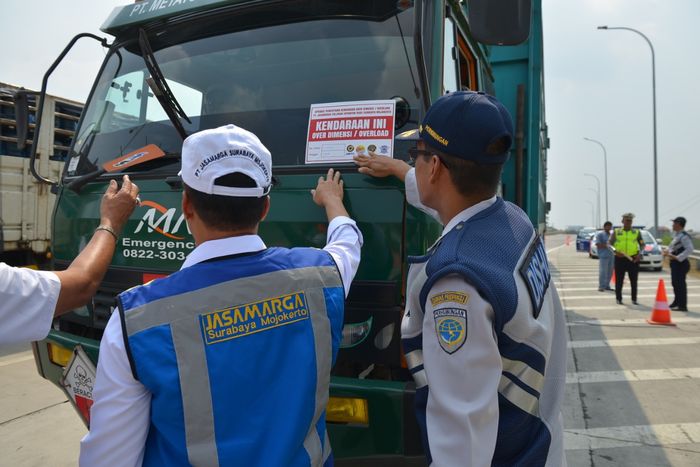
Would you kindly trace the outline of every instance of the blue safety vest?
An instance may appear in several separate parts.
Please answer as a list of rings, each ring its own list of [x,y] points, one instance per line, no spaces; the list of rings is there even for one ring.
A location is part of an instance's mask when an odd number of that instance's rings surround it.
[[[457,225],[440,239],[425,256],[408,258],[411,265],[410,278],[417,278],[408,284],[408,302],[419,304],[424,314],[426,301],[433,284],[447,275],[458,274],[475,287],[481,296],[492,305],[494,313],[494,331],[502,361],[502,375],[498,390],[499,412],[497,438],[492,462],[492,466],[525,466],[564,465],[563,430],[560,411],[563,396],[566,365],[565,317],[555,290],[552,286],[544,245],[524,212],[513,204],[498,198],[494,204]],[[441,384],[429,380],[430,368],[423,368],[422,333],[402,340],[409,368],[416,382],[416,411],[429,463],[431,459],[426,417],[427,403],[431,384]]]
[[[325,408],[327,404],[330,374],[341,340],[344,303],[344,288],[336,264],[326,251],[308,248],[271,248],[259,252],[214,259],[193,265],[164,278],[123,292],[118,299],[127,351],[134,376],[151,392],[151,423],[146,443],[144,466],[175,466],[191,464],[197,466],[316,466],[332,464],[332,458],[325,426]]]

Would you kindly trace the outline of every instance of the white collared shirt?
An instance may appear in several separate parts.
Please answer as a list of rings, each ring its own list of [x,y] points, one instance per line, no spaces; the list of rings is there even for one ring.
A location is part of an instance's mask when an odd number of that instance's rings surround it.
[[[0,263],[0,345],[7,345],[44,339],[50,330],[61,286],[58,276],[52,272],[12,267],[4,263]]]
[[[415,173],[415,168],[411,168],[406,174],[405,180],[406,200],[413,206],[429,215],[442,224],[442,222],[437,211],[422,204],[420,200]],[[497,198],[494,195],[493,197],[482,201],[462,211],[453,217],[444,228],[441,237],[450,231],[459,223],[467,220],[479,212],[487,208],[495,203]]]
[[[91,408],[91,429],[81,442],[80,466],[138,466],[142,464],[150,422],[150,412],[151,394],[139,381],[134,379],[126,352],[119,313],[115,311],[108,322],[101,342],[96,381],[93,390],[94,404]],[[340,272],[346,296],[359,265],[361,248],[363,241],[361,233],[353,220],[344,216],[338,216],[330,221],[327,233],[327,244],[323,249],[332,256]],[[267,247],[257,234],[207,241],[196,247],[188,256],[182,266],[184,268],[213,258],[263,250]]]

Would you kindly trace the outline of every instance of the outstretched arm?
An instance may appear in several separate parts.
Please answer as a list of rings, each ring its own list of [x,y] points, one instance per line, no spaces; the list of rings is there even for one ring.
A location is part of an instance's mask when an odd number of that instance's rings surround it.
[[[329,224],[327,234],[327,242],[324,250],[330,254],[337,266],[342,279],[346,297],[349,291],[350,286],[359,266],[363,241],[362,235],[354,220],[350,218],[348,213],[343,204],[343,191],[344,185],[339,172],[329,169],[325,178],[320,176],[316,188],[310,191],[316,204],[325,208]]]
[[[369,156],[354,156],[354,163],[359,166],[358,172],[378,178],[390,176],[394,176],[405,183],[406,194],[406,198],[409,203],[432,217],[439,222],[442,222],[437,212],[421,203],[418,191],[415,173],[415,169],[404,161],[385,156],[378,156],[374,153],[370,151]]]
[[[353,157],[355,164],[359,166],[358,172],[378,178],[390,176],[398,177],[401,181],[405,181],[406,175],[411,169],[411,166],[402,160],[384,156],[378,156],[370,151],[368,156],[363,155]]]
[[[116,247],[117,236],[133,211],[137,204],[138,186],[130,181],[128,176],[124,175],[121,189],[117,189],[117,182],[112,179],[102,199],[100,211],[101,215],[100,225],[93,235],[90,241],[77,257],[66,270],[55,272],[61,283],[60,293],[55,309],[56,317],[88,302],[95,293],[110,263]]]

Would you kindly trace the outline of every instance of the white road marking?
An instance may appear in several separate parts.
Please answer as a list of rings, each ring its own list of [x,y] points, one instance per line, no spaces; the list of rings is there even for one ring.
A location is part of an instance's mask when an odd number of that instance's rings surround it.
[[[34,359],[34,355],[27,355],[29,356],[25,356],[8,359],[2,360],[0,362],[0,367],[2,367],[6,366],[23,362]]]
[[[570,300],[582,300],[580,299],[593,300],[605,299],[609,300],[614,298],[614,294],[605,294],[601,293],[598,295],[585,295],[567,296],[563,296],[564,301],[568,302]],[[638,299],[647,298],[656,298],[656,294],[638,294],[637,297]],[[627,287],[623,291],[623,301],[628,297],[630,292]],[[695,297],[700,297],[700,294],[690,294],[686,295],[690,298]],[[667,289],[667,296],[669,296],[669,292]],[[672,296],[672,292],[670,295]]]
[[[667,369],[654,369],[632,370],[606,371],[567,373],[566,378],[566,384],[572,384],[579,383],[583,384],[588,383],[619,382],[625,381],[630,382],[685,379],[691,379],[700,378],[700,368],[671,368]]]
[[[546,251],[547,255],[548,254],[553,251],[557,250],[568,245],[564,244],[547,250]]]
[[[604,320],[592,319],[590,320],[579,320],[568,322],[566,326],[581,326],[585,325],[594,326],[615,326],[636,325],[640,324],[644,325],[648,325],[646,319],[606,319]],[[700,318],[688,317],[672,317],[672,321],[675,323],[685,323],[700,324]],[[605,306],[600,308],[606,308]]]
[[[581,311],[604,310],[614,310],[623,311],[628,309],[628,306],[622,307],[616,304],[611,305],[601,306],[566,306],[564,307],[566,311],[574,312]],[[633,311],[644,311],[637,308],[629,308],[629,309]],[[630,304],[625,305],[635,306]]]
[[[581,287],[561,288],[557,287],[558,292],[582,291],[587,291],[598,292],[596,284],[596,288],[588,287]],[[647,290],[656,290],[658,286],[645,286],[643,287],[638,285],[638,291]],[[687,285],[687,289],[700,289],[700,285]]]
[[[568,342],[567,346],[572,349],[581,348],[612,347],[644,346],[661,345],[677,345],[696,344],[700,343],[700,337],[678,337],[676,338],[641,338],[621,339],[599,340],[588,340],[572,341]]]
[[[588,287],[584,289],[593,292],[598,292],[598,281],[593,282],[593,281],[588,282],[586,281],[572,281],[570,282],[555,282],[554,285],[558,290],[564,289],[568,285],[587,285]],[[640,290],[651,287],[655,290],[659,285],[659,281],[655,281],[643,282],[641,281],[637,283],[637,289]],[[665,282],[666,290],[674,291],[672,286],[670,282]],[[625,289],[629,287],[629,283],[625,282],[624,287]],[[616,284],[610,284],[610,287],[614,289]],[[688,287],[692,287],[689,284]]]
[[[587,449],[600,449],[633,446],[665,446],[677,444],[685,444],[700,443],[700,423],[682,423],[676,424],[639,425],[580,429],[564,429],[564,444],[566,450]]]
[[[590,273],[582,272],[571,273],[559,274],[550,274],[554,277],[558,279],[566,279],[589,278],[597,278],[598,274],[598,271],[591,271]],[[670,275],[654,276],[652,278],[656,280],[662,278],[665,280],[671,280]],[[642,279],[650,278],[647,276]],[[626,281],[628,278],[626,275]]]

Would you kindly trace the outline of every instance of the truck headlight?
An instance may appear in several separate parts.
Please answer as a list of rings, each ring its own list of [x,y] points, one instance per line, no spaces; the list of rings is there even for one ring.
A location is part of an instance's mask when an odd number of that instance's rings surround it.
[[[72,350],[66,348],[56,344],[52,343],[47,343],[49,360],[53,363],[62,367],[66,367],[73,355]]]
[[[344,324],[342,331],[342,339],[340,344],[340,348],[349,348],[357,346],[366,339],[370,332],[372,324],[372,316],[367,321],[359,323]]]
[[[367,425],[369,423],[368,410],[368,403],[366,399],[343,397],[337,397],[331,396],[328,401],[326,412],[326,421],[338,423],[354,423]]]

